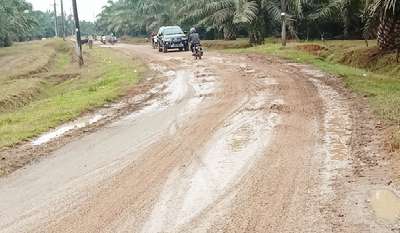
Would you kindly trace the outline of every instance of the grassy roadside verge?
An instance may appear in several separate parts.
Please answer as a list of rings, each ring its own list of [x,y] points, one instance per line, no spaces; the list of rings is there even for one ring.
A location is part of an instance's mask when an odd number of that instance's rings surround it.
[[[347,88],[363,96],[367,97],[371,108],[377,116],[388,124],[392,129],[392,149],[400,149],[400,76],[398,70],[398,64],[389,63],[386,67],[393,67],[393,69],[379,69],[379,71],[373,71],[367,68],[359,68],[348,65],[340,64],[337,59],[333,59],[334,56],[338,57],[340,52],[337,48],[334,50],[335,55],[327,56],[323,56],[299,49],[299,43],[294,43],[283,49],[279,44],[266,44],[261,46],[243,49],[226,50],[233,53],[253,53],[277,56],[283,58],[300,63],[310,64],[328,73],[338,76],[342,78]],[[349,42],[355,44],[360,45],[360,42]],[[341,42],[333,42],[339,45]],[[341,52],[349,52],[344,50]],[[366,45],[361,42],[361,45]]]
[[[25,84],[35,78],[38,88],[38,93],[28,101],[20,105],[16,104],[13,108],[4,108],[0,113],[0,148],[8,146],[12,146],[20,142],[34,137],[54,127],[77,117],[83,113],[103,105],[108,102],[115,100],[123,95],[134,85],[139,81],[141,73],[145,70],[144,65],[112,50],[99,48],[94,48],[93,50],[85,49],[84,53],[86,64],[80,70],[72,60],[72,49],[71,45],[60,41],[51,41],[42,45],[46,47],[50,45],[55,48],[56,52],[54,56],[49,56],[50,60],[45,64],[46,68],[38,67],[36,73],[22,76],[17,83],[11,78],[3,77],[5,87],[9,83],[15,86],[13,89],[23,89]],[[39,50],[43,47],[38,46]]]
[[[202,44],[205,48],[213,50],[226,49],[242,49],[251,47],[247,38],[240,38],[240,39],[228,41],[226,40],[204,40],[203,39]]]

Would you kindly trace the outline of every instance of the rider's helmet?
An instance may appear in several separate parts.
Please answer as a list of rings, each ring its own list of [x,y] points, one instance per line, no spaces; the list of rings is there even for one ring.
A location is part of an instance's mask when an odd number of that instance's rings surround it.
[[[196,33],[196,29],[197,28],[193,27],[190,29],[190,33]]]

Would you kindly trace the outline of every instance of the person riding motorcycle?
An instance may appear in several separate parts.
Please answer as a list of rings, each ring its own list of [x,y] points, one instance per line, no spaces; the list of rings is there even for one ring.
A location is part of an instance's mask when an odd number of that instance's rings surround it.
[[[194,27],[190,29],[190,32],[188,40],[189,40],[190,45],[192,53],[194,52],[194,48],[196,45],[200,45],[201,43],[199,34],[197,33],[195,28]]]

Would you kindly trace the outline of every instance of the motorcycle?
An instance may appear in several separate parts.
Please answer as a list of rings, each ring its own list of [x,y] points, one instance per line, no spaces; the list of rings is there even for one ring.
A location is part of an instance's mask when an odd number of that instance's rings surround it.
[[[204,53],[201,45],[200,44],[196,44],[195,46],[194,44],[193,50],[193,54],[192,54],[195,58],[196,60],[199,59],[201,60],[203,55],[204,55]]]
[[[106,45],[107,41],[106,42],[106,37],[104,36],[102,36],[100,40],[100,42],[104,45]]]
[[[154,36],[150,39],[152,39],[152,45],[153,49],[157,49],[158,47],[158,40],[157,36]]]
[[[113,45],[118,42],[116,37],[115,36],[111,36],[108,38],[108,42],[112,45]]]

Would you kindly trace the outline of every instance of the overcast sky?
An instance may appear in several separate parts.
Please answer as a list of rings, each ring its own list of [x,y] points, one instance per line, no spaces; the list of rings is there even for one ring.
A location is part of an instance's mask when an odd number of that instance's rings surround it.
[[[95,20],[96,16],[96,15],[100,13],[103,6],[107,4],[107,0],[77,0],[78,9],[79,15],[80,20],[93,21]],[[40,10],[42,11],[53,10],[53,4],[54,0],[28,0],[26,1],[32,3],[34,10]],[[72,7],[72,0],[64,0],[64,10],[68,16],[72,11],[71,12]],[[61,11],[60,8],[60,0],[56,0],[57,8],[57,12],[59,15]]]

